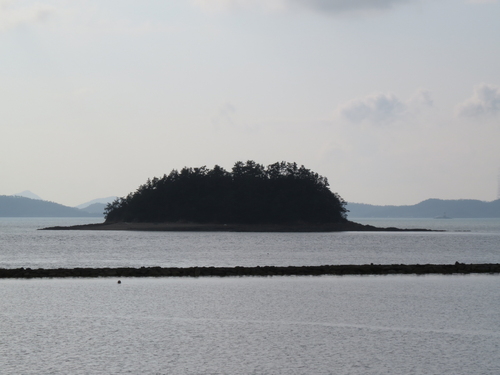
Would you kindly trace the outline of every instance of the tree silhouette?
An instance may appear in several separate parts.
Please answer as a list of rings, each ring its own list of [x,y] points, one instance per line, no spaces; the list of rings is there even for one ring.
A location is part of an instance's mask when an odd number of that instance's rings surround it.
[[[230,173],[217,165],[211,170],[204,166],[197,168],[184,168],[180,171],[174,170],[168,175],[158,178],[149,179],[134,192],[123,198],[118,198],[107,206],[105,212],[106,222],[130,221],[141,222],[172,222],[183,221],[205,223],[243,223],[250,224],[261,223],[276,224],[299,223],[329,223],[346,221],[346,202],[336,193],[330,191],[327,179],[295,163],[278,162],[266,167],[251,160],[244,163],[240,161],[236,163]]]

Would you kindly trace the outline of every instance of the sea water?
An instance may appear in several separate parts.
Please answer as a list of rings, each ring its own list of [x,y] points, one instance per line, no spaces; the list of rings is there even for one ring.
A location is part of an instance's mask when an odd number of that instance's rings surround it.
[[[470,276],[417,276],[225,278],[197,278],[123,279],[121,285],[112,279],[0,280],[0,370],[2,374],[361,374],[448,374],[453,375],[500,374],[500,290],[497,276],[474,275]]]
[[[145,232],[123,231],[41,231],[37,228],[58,225],[71,225],[91,222],[97,219],[18,219],[0,218],[0,268],[121,267],[159,266],[166,267],[217,266],[290,266],[340,264],[422,264],[431,263],[448,264],[457,262],[466,263],[500,263],[500,219],[406,220],[393,221],[372,219],[359,222],[380,226],[397,226],[407,228],[428,228],[446,231],[440,232],[351,232],[317,233],[254,233],[210,232]]]
[[[0,374],[370,374],[500,374],[500,280],[498,275],[433,276],[363,276],[200,278],[122,278],[120,285],[115,278],[87,279],[58,279],[0,280]],[[84,219],[0,219],[0,267],[100,267],[154,265],[174,266],[209,265],[287,265],[393,263],[499,262],[499,220],[429,222],[397,220],[403,226],[448,226],[448,232],[412,233],[189,233],[37,231],[38,227],[82,223]],[[389,220],[383,226],[394,226]]]

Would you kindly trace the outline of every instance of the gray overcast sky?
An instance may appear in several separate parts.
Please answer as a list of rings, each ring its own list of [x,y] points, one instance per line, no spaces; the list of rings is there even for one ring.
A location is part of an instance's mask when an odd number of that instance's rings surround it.
[[[45,199],[73,206],[95,198],[128,194],[148,179],[187,166],[220,165],[229,170],[236,161],[254,160],[265,165],[284,160],[297,162],[328,178],[332,189],[348,201],[376,204],[414,204],[426,198],[495,200],[500,162],[500,1],[435,0],[16,0],[0,0],[0,194],[10,195],[28,189]]]

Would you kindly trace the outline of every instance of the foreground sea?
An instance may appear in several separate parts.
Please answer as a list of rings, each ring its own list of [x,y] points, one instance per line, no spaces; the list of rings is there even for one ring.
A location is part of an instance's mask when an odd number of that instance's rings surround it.
[[[256,277],[228,278],[122,278],[120,285],[114,278],[86,279],[0,279],[0,374],[456,374],[500,374],[500,275],[390,276]],[[42,227],[91,223],[96,219],[0,218],[0,268],[119,267],[162,266],[166,267],[353,264],[500,263],[500,219],[351,219],[364,224],[444,230],[439,232],[251,233],[38,231]]]

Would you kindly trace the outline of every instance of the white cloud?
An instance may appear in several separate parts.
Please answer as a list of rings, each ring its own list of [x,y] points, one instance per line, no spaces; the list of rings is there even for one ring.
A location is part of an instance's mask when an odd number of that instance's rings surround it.
[[[6,30],[18,27],[18,26],[37,23],[45,21],[48,17],[56,11],[54,7],[48,5],[38,4],[28,6],[20,7],[13,6],[14,2],[10,0],[0,0],[0,30]]]
[[[366,120],[375,122],[390,121],[396,116],[402,114],[406,109],[406,105],[401,101],[392,93],[377,93],[358,99],[352,100],[344,104],[337,109],[337,114],[341,117],[353,122],[361,122]]]
[[[410,115],[414,116],[429,108],[433,107],[434,103],[430,91],[424,89],[420,89],[408,100],[404,101],[400,99],[393,93],[375,93],[364,97],[351,100],[341,105],[336,110],[334,115],[338,118],[342,118],[354,123],[358,123],[366,121],[373,123],[388,123],[404,117]]]
[[[194,4],[206,10],[214,11],[240,9],[255,9],[269,11],[283,10],[297,8],[301,8],[329,14],[333,14],[351,11],[359,11],[382,10],[389,9],[397,5],[417,1],[419,0],[193,0]]]
[[[473,96],[457,106],[456,112],[459,116],[466,117],[472,117],[486,115],[493,115],[500,114],[500,87],[498,86],[482,83],[474,88]]]
[[[295,4],[305,8],[309,8],[320,12],[331,13],[336,13],[348,11],[371,10],[382,10],[391,8],[396,5],[409,2],[415,0],[288,0],[287,3],[291,4]]]
[[[425,89],[419,89],[413,97],[408,101],[408,105],[418,110],[424,108],[433,107],[434,103],[433,99],[432,99],[430,91]]]

